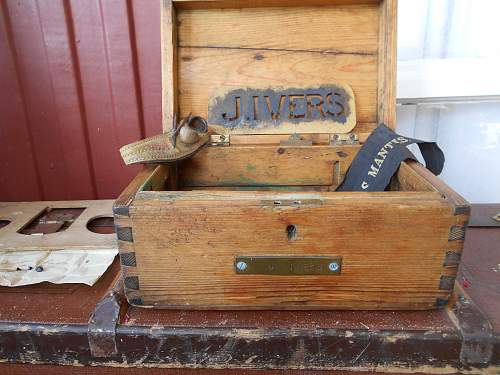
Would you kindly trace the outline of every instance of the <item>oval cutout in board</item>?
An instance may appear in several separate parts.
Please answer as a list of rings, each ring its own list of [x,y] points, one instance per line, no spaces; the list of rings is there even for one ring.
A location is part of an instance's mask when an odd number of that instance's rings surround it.
[[[354,93],[351,87],[345,84],[332,84],[315,87],[290,87],[246,88],[221,90],[213,94],[209,102],[208,121],[210,128],[218,134],[280,134],[303,133],[349,133],[356,124],[356,113]]]

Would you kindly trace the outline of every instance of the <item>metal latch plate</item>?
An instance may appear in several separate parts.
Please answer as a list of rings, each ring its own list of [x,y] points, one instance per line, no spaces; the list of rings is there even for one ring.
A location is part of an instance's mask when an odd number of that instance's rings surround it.
[[[352,145],[359,144],[359,138],[357,134],[353,133],[348,133],[346,134],[331,134],[330,137],[330,145]]]
[[[229,146],[230,144],[230,136],[228,135],[224,135],[213,134],[209,136],[211,137],[210,138],[209,142],[210,146]]]
[[[258,275],[340,275],[342,264],[342,256],[236,256],[234,263],[234,269],[237,274]]]

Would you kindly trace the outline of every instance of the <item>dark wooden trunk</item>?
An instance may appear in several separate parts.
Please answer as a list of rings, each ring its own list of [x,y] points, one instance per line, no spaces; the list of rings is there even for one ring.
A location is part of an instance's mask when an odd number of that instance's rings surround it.
[[[2,303],[0,310],[0,360],[16,365],[2,364],[0,368],[1,373],[22,373],[34,364],[68,365],[55,369],[60,372],[85,373],[85,369],[73,366],[92,365],[96,373],[135,373],[131,367],[165,367],[171,374],[189,373],[192,368],[204,369],[209,373],[239,373],[240,369],[275,369],[288,374],[294,368],[299,374],[306,370],[335,370],[398,372],[450,373],[464,371],[495,373],[500,365],[500,293],[496,286],[500,281],[499,273],[491,270],[500,263],[497,251],[500,229],[494,226],[487,228],[468,228],[463,263],[457,282],[455,303],[444,309],[425,311],[209,311],[158,310],[138,308],[128,305],[116,290],[111,294],[119,276],[119,263],[115,263],[94,287],[75,285],[41,285],[16,288],[0,288]],[[119,316],[118,324],[99,340],[88,339],[100,326],[88,323],[91,316],[99,318],[99,310],[106,312],[107,317]],[[109,301],[122,301],[121,308],[95,309],[100,301]],[[101,327],[110,327],[108,319],[103,319]],[[105,346],[110,342],[116,345],[117,352],[113,353],[113,345]],[[53,369],[38,365],[35,370]]]

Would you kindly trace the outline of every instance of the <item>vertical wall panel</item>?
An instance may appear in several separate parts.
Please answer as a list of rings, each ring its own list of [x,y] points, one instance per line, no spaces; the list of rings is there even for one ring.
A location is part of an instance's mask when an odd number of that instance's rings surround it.
[[[160,0],[131,0],[132,8],[132,18],[134,22],[135,34],[135,45],[137,52],[138,74],[140,81],[141,92],[144,115],[144,119],[145,135],[148,137],[160,133],[162,130],[161,123],[162,119],[161,102],[161,79],[160,26],[160,19],[159,14],[160,4]]]
[[[16,51],[12,44],[12,30],[6,7],[6,3],[2,1],[0,5],[0,126],[0,200],[14,200],[18,199],[29,200],[37,200],[42,199],[40,182],[37,173],[36,162],[32,147],[31,137],[27,121],[24,99],[19,83],[16,62]]]
[[[55,119],[51,124],[57,133],[53,138],[41,138],[50,148],[56,138],[61,147],[61,165],[64,169],[66,183],[62,184],[64,195],[59,191],[52,197],[53,192],[49,191],[47,197],[58,199],[70,199],[74,197],[96,197],[96,191],[95,182],[93,174],[93,164],[90,158],[85,115],[81,100],[81,87],[79,83],[78,63],[72,47],[73,39],[72,26],[67,18],[64,0],[44,0],[38,2],[39,8],[39,14],[47,62],[53,95],[53,110],[55,114]]]
[[[125,185],[137,170],[136,168],[120,169],[121,162],[118,149],[122,145],[141,137],[141,120],[138,115],[137,95],[131,62],[130,39],[127,16],[127,3],[122,1],[75,0],[70,2],[80,68],[87,119],[92,158],[95,162],[95,176],[99,197],[111,197],[117,193],[116,187]]]
[[[57,113],[54,101],[54,95],[47,56],[38,10],[38,4],[34,1],[28,0],[24,1],[7,1],[7,15],[10,21],[13,45],[15,49],[16,61],[19,82],[25,105],[28,128],[31,135],[37,170],[40,176],[42,195],[43,199],[54,199],[58,197],[67,198],[67,194],[60,182],[66,180],[66,172],[58,124]],[[19,174],[22,170],[16,172],[16,177],[20,178]]]
[[[159,1],[93,0],[1,0],[0,35],[0,200],[79,199],[114,198],[138,171],[139,167],[125,167],[117,150],[124,144],[160,132],[161,127],[160,30]]]

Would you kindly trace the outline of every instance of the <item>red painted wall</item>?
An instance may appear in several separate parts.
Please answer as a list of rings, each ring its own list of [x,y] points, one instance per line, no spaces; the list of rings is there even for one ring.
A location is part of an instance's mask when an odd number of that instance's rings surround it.
[[[0,0],[0,201],[53,200],[115,198],[138,171],[138,167],[126,167],[121,160],[118,150],[122,145],[161,132],[160,0]]]

